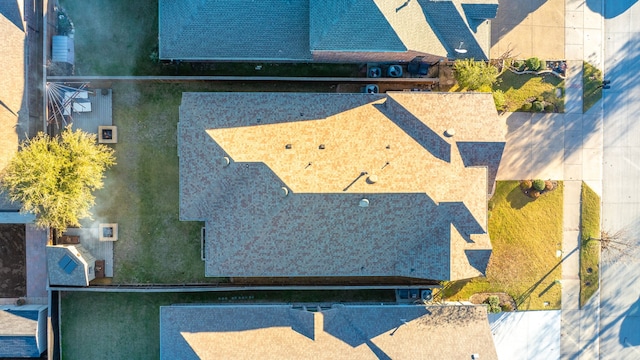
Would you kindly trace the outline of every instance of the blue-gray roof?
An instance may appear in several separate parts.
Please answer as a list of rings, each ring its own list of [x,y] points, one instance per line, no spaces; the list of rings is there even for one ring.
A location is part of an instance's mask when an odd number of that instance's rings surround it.
[[[2,306],[0,309],[0,358],[17,357],[40,357],[41,353],[40,349],[44,349],[44,344],[38,344],[38,333],[42,332],[39,337],[42,342],[44,332],[46,331],[44,314],[40,315],[47,308],[43,306],[38,306],[26,309],[22,309],[11,306]],[[40,330],[39,325],[44,327]]]
[[[453,50],[463,44],[462,48],[468,51],[462,56],[465,58],[474,58],[478,60],[482,60],[487,59],[487,55],[480,46],[459,12],[452,1],[444,1],[418,0],[422,6],[424,13],[429,24],[437,35],[441,42],[449,52],[447,57],[454,58],[460,56]]]
[[[416,0],[419,6],[408,1],[394,9],[388,3],[382,4],[372,0],[264,0],[251,2],[242,0],[159,0],[159,58],[167,60],[312,61],[314,52],[328,51],[342,53],[427,51],[432,50],[434,55],[454,57],[458,55],[453,50],[463,41],[468,52],[465,56],[486,60],[488,52],[486,40],[479,46],[476,36],[483,37],[487,31],[476,32],[484,19],[494,18],[497,10],[497,0]],[[415,39],[416,30],[431,27],[430,35]],[[420,13],[421,6],[428,23],[415,13]],[[463,10],[456,7],[464,1]],[[443,53],[442,46],[447,50],[447,54]]]
[[[234,0],[159,0],[159,55],[160,59],[193,60],[265,60],[278,61],[295,60],[299,61],[312,59],[309,49],[309,15],[308,0],[266,0],[256,1]]]
[[[329,51],[388,51],[395,52],[408,50],[377,6],[374,1],[368,0],[310,0],[310,46],[312,51],[324,50]]]

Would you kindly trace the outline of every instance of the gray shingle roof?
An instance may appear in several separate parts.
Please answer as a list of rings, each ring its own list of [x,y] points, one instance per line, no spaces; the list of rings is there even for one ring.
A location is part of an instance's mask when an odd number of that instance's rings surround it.
[[[469,52],[467,56],[486,60],[489,44],[484,39],[486,30],[476,32],[483,19],[495,17],[497,6],[496,0],[464,0],[464,11],[461,4],[462,0],[421,0],[394,3],[369,0],[266,0],[252,2],[237,0],[159,0],[159,55],[161,59],[196,60],[311,61],[313,52],[335,51],[348,53],[367,52],[400,52],[412,51],[439,56],[456,57],[454,50],[462,40]]]
[[[473,252],[491,249],[488,237],[477,237],[486,233],[486,169],[465,167],[455,142],[503,142],[503,132],[490,94],[392,93],[383,95],[347,94],[185,93],[180,108],[178,147],[180,162],[180,219],[206,221],[206,276],[402,276],[431,279],[465,278],[483,273],[469,257]],[[379,181],[373,184],[359,174],[363,171],[378,175]],[[448,139],[441,134],[450,126],[456,127],[456,136]],[[357,206],[363,197],[371,204],[366,209]],[[221,163],[225,156],[230,159],[227,167]],[[282,186],[290,192],[282,197]],[[326,149],[319,150],[318,144],[326,144]],[[290,150],[284,149],[287,143],[293,144]]]
[[[54,245],[46,247],[47,259],[47,272],[50,285],[61,286],[88,286],[90,281],[95,277],[94,273],[89,271],[89,267],[93,268],[95,264],[95,258],[85,249],[80,245]]]
[[[479,354],[481,359],[498,359],[490,330],[485,306],[417,306],[335,305],[331,308],[317,312],[310,312],[287,305],[211,305],[195,306],[180,306],[160,307],[160,359],[239,358],[245,359],[264,358],[293,359],[300,358],[329,359],[347,358],[352,359],[401,359],[414,357],[418,354],[430,354],[443,359],[470,359],[472,354]],[[304,332],[299,331],[300,319],[304,319]]]
[[[398,52],[408,50],[377,6],[374,1],[368,0],[310,0],[310,47],[312,51],[320,50],[365,51],[383,51]]]
[[[0,2],[0,16],[3,16],[16,26],[20,31],[24,31],[23,23],[22,18],[18,4],[20,0],[4,0]],[[7,46],[7,44],[3,44],[2,43],[3,47]],[[6,49],[5,47],[3,51]]]
[[[41,326],[45,325],[44,317],[47,315],[43,313],[40,317],[40,313],[46,310],[46,306],[32,306],[28,305],[21,308],[10,306],[0,306],[0,358],[29,357],[39,357],[41,353],[38,346],[38,332],[46,333],[46,325],[43,329],[39,329],[39,318],[41,317]]]
[[[482,49],[465,21],[455,5],[453,1],[431,0],[418,0],[422,6],[424,12],[428,22],[431,27],[438,36],[442,43],[449,52],[447,57],[454,58],[461,56],[453,50],[459,47],[461,42],[467,51],[462,57],[467,58],[474,58],[478,60],[486,60],[488,57],[488,48],[487,53]]]
[[[309,31],[308,0],[283,1],[279,0],[246,1],[230,0],[159,0],[159,58],[164,59],[189,60],[265,60],[278,61],[293,60],[302,61],[311,59],[309,48]]]

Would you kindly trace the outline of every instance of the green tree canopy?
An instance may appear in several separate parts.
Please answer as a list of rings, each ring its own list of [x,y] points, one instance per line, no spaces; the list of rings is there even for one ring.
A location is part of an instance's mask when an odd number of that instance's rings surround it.
[[[454,64],[454,75],[460,87],[473,91],[484,87],[489,89],[496,82],[498,74],[498,69],[495,67],[483,61],[474,61],[474,59],[457,59]]]
[[[105,145],[97,144],[95,135],[78,130],[74,131],[67,126],[59,136],[52,137],[40,132],[36,137],[26,140],[20,145],[20,149],[2,173],[1,181],[2,191],[8,193],[9,200],[22,203],[22,212],[36,214],[36,225],[44,228],[50,227],[62,232],[69,226],[80,226],[78,220],[91,217],[90,209],[94,204],[93,190],[100,189],[103,185],[104,171],[116,163],[112,148]]]

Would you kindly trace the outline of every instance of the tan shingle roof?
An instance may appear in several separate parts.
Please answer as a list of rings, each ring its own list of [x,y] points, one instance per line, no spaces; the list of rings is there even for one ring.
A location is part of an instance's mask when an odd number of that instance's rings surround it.
[[[21,108],[25,86],[24,71],[24,46],[25,34],[15,23],[21,20],[15,15],[16,8],[8,14],[0,13],[0,46],[2,46],[2,55],[0,55],[0,172],[5,167],[18,148],[18,136],[16,128],[18,121],[18,113]],[[2,10],[7,10],[5,5]]]
[[[178,306],[160,307],[160,359],[205,359],[222,358],[245,359],[403,359],[414,358],[471,359],[471,354],[477,354],[482,359],[498,359],[490,330],[485,306],[405,306],[337,305],[319,312],[310,312],[287,305],[260,305],[192,306]]]
[[[383,95],[340,94],[184,93],[179,128],[181,219],[207,221],[207,276],[403,276],[434,279],[448,279],[455,275],[478,275],[484,271],[489,252],[471,256],[469,250],[491,249],[486,233],[487,168],[469,166],[458,149],[457,141],[471,144],[504,141],[504,124],[500,124],[490,94],[394,93]],[[368,209],[357,206],[363,197],[371,201]],[[453,128],[456,133],[454,137],[443,136],[444,130]],[[491,152],[486,160],[499,163],[500,158]],[[288,189],[290,195],[282,197],[282,187]],[[226,155],[231,164],[223,163]]]

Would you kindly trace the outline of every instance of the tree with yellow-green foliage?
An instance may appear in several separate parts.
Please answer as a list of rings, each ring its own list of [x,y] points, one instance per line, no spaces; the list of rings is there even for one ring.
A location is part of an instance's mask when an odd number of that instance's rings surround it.
[[[91,217],[90,208],[95,204],[95,198],[92,192],[103,187],[104,172],[116,163],[113,149],[96,141],[96,135],[66,127],[60,135],[53,137],[40,132],[36,137],[24,141],[20,146],[19,150],[0,176],[0,184],[2,191],[7,193],[10,201],[22,203],[21,213],[34,213],[36,220],[36,225],[43,228],[50,227],[62,232],[69,226],[80,226],[79,220]]]
[[[488,91],[491,91],[491,86],[497,81],[498,73],[498,69],[484,61],[474,61],[474,59],[459,59],[454,62],[454,75],[460,87],[471,91],[478,90],[482,88],[488,88]]]

